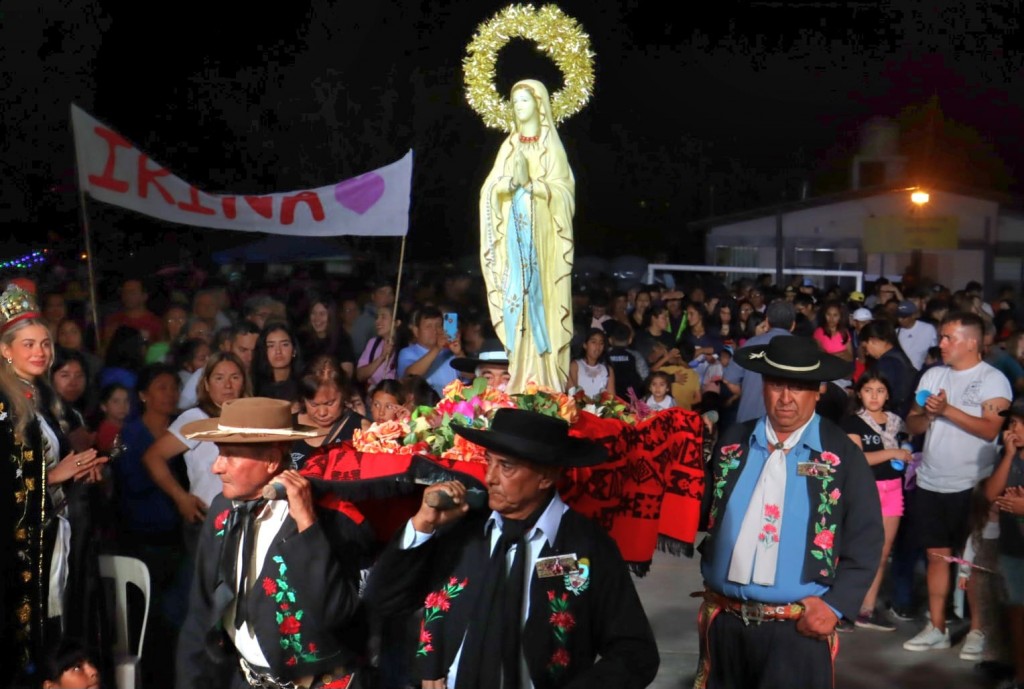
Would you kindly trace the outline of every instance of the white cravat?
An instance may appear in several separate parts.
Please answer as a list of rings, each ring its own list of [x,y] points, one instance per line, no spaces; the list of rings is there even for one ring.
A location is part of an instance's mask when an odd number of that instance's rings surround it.
[[[786,454],[800,439],[810,420],[790,435],[785,441],[780,443],[770,421],[765,419],[765,432],[767,441],[772,450],[763,468],[753,492],[740,528],[732,554],[728,575],[730,581],[744,585],[752,583],[767,586],[774,586],[780,542],[787,475]]]

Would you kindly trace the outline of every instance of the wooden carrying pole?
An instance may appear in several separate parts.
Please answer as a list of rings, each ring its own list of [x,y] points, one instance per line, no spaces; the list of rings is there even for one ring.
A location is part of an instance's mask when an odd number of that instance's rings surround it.
[[[392,308],[392,321],[389,335],[388,342],[393,344],[396,324],[397,313],[404,261],[404,257],[406,246],[406,241],[407,235],[403,235],[401,243],[397,277],[396,282],[394,300]]]

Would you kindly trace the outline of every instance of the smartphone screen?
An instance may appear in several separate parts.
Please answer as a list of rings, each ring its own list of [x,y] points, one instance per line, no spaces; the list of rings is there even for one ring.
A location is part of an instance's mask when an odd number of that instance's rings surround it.
[[[443,313],[443,325],[445,334],[449,340],[453,340],[456,338],[458,329],[458,313]]]

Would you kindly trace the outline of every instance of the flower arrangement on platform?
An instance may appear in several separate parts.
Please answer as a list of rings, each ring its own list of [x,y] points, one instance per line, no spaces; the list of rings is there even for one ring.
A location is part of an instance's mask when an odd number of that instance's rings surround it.
[[[483,450],[454,434],[453,425],[478,429],[488,429],[494,411],[499,408],[515,406],[510,397],[502,391],[487,385],[486,379],[478,378],[469,386],[457,380],[445,387],[443,397],[435,407],[419,406],[411,415],[411,431],[405,438],[406,443],[425,443],[429,453],[447,459],[484,462]]]
[[[588,396],[580,389],[574,395],[576,406],[596,415],[601,418],[608,418],[617,419],[631,425],[635,425],[637,421],[635,410],[631,408],[629,404],[608,391],[604,391],[596,396]]]
[[[524,392],[515,396],[515,406],[520,409],[537,412],[548,416],[561,418],[571,425],[577,421],[579,409],[576,401],[572,396],[532,383],[528,383]]]
[[[373,424],[366,430],[357,429],[352,436],[352,445],[357,451],[372,453],[426,454],[457,461],[485,462],[484,450],[454,433],[455,426],[483,429],[489,428],[494,411],[500,408],[517,408],[563,419],[571,425],[577,422],[583,404],[600,418],[614,418],[630,424],[636,424],[637,414],[626,402],[607,392],[593,399],[578,393],[574,396],[530,383],[523,393],[511,396],[495,388],[487,386],[485,378],[477,378],[470,386],[457,380],[448,385],[441,400],[433,407],[421,406],[414,410],[408,418]]]
[[[353,447],[360,452],[379,453],[415,454],[426,450],[422,443],[405,443],[406,438],[410,435],[411,430],[409,422],[404,420],[396,420],[378,423],[373,423],[367,430],[357,429],[353,432],[352,441]]]

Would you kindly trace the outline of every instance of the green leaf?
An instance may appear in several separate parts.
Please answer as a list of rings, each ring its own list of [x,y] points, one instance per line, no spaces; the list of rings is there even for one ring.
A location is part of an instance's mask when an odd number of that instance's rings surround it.
[[[475,379],[470,389],[471,393],[469,397],[479,396],[485,392],[487,387],[487,380],[481,377]]]
[[[289,648],[290,644],[287,638],[281,638],[279,641],[280,645],[282,649],[286,649]]]
[[[302,621],[301,620],[303,616],[303,612],[302,610],[298,610],[295,614],[295,616],[296,620]]]
[[[274,598],[275,602],[280,603],[284,597],[284,593],[280,591],[279,592],[275,594]]]
[[[291,603],[295,603],[295,596],[293,592],[288,590],[287,595],[288,601]]]
[[[284,618],[282,613],[281,612],[277,612],[275,613],[276,623],[279,625],[283,622]]]
[[[279,576],[284,577],[286,573],[287,569],[286,565],[282,562],[279,566]]]
[[[812,550],[811,553],[814,558],[818,560],[823,560],[824,556],[822,552],[817,550]]]

